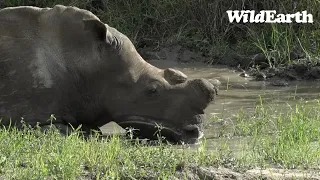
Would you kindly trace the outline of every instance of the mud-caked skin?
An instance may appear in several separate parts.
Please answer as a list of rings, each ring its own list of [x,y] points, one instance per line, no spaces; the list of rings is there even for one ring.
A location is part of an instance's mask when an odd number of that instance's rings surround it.
[[[131,41],[124,35],[115,29],[103,23],[91,12],[73,7],[58,5],[52,8],[20,7],[7,8],[0,10],[0,116],[4,125],[8,125],[10,121],[19,127],[21,118],[28,124],[33,125],[40,121],[40,126],[48,125],[50,115],[53,114],[56,119],[51,121],[61,127],[70,124],[74,127],[81,125],[87,129],[97,129],[110,121],[114,121],[124,128],[129,127],[140,130],[135,131],[139,137],[154,139],[156,125],[162,127],[161,135],[174,142],[194,143],[203,135],[204,110],[217,94],[215,86],[204,79],[188,80],[186,75],[179,71],[172,69],[159,69],[146,62],[137,52]]]

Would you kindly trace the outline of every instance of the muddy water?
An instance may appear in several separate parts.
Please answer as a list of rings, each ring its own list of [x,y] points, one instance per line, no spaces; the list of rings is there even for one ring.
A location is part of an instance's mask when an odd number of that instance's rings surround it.
[[[255,81],[249,78],[244,78],[239,76],[239,72],[235,72],[235,71],[226,67],[207,66],[201,63],[195,63],[183,64],[172,61],[156,60],[149,62],[152,64],[161,68],[169,68],[167,67],[175,68],[182,71],[190,78],[215,78],[221,81],[221,83],[219,94],[215,102],[206,109],[206,113],[208,118],[206,124],[205,136],[207,140],[207,148],[215,148],[222,143],[226,143],[231,149],[237,149],[238,145],[247,140],[240,138],[231,138],[220,137],[221,133],[221,128],[226,123],[232,123],[232,119],[236,117],[238,112],[241,110],[248,112],[253,111],[257,103],[259,103],[259,97],[261,96],[266,104],[270,106],[288,107],[295,104],[302,99],[305,101],[311,101],[317,98],[320,98],[320,82],[300,82],[290,82],[288,87],[279,87],[273,86],[267,82],[261,81]],[[102,130],[107,133],[116,132],[123,132],[123,130],[113,123],[103,126]]]

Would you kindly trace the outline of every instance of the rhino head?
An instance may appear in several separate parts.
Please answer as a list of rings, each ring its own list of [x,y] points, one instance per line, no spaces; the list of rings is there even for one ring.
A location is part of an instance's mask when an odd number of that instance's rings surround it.
[[[217,88],[207,80],[203,79],[198,79],[188,80],[187,76],[181,72],[172,68],[164,69],[160,69],[146,62],[138,53],[129,38],[119,32],[115,29],[104,24],[99,21],[93,21],[87,26],[94,26],[87,29],[94,29],[101,33],[101,42],[104,42],[103,48],[100,48],[102,61],[108,62],[104,72],[107,86],[101,91],[100,99],[104,102],[103,107],[110,120],[115,122],[124,128],[131,127],[137,130],[133,132],[138,136],[151,139],[157,138],[155,134],[160,126],[160,134],[170,141],[177,142],[194,143],[203,136],[203,122],[205,119],[204,109],[213,101],[217,92]]]

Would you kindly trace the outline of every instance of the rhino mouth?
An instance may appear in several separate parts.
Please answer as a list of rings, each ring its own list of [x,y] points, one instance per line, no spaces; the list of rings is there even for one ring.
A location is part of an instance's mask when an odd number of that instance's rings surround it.
[[[201,140],[204,135],[202,128],[202,124],[189,124],[184,126],[180,128],[174,127],[172,124],[166,123],[167,121],[151,117],[134,115],[129,116],[122,116],[120,122],[117,122],[121,127],[126,128],[132,128],[131,134],[132,133],[134,137],[137,137],[141,139],[155,140],[159,140],[159,136],[161,137],[165,137],[165,141],[166,140],[172,143],[176,143],[181,144],[181,143],[192,144],[196,144]],[[204,115],[197,115],[196,118],[202,117],[203,119]]]

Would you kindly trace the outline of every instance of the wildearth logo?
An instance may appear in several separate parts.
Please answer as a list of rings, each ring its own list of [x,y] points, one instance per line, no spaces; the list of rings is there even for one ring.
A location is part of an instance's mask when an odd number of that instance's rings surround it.
[[[290,23],[294,22],[299,23],[313,23],[313,16],[312,14],[308,14],[307,11],[297,12],[294,14],[279,14],[274,10],[263,10],[256,14],[257,13],[253,10],[240,10],[242,11],[236,10],[227,10],[228,17],[230,22],[231,23],[235,21],[238,23],[242,21],[244,23]]]

